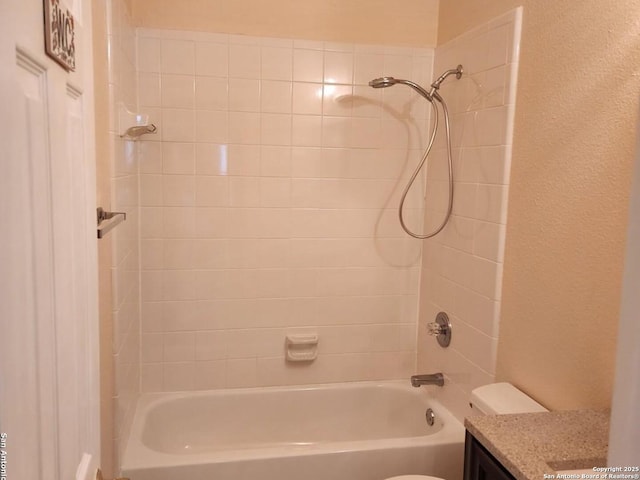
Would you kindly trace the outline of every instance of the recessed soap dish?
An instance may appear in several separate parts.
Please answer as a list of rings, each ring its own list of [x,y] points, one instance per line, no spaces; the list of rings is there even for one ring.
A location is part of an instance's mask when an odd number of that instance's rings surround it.
[[[293,335],[287,335],[285,344],[286,350],[286,360],[292,362],[309,362],[314,361],[317,357],[317,349],[319,338],[317,334],[297,334]]]

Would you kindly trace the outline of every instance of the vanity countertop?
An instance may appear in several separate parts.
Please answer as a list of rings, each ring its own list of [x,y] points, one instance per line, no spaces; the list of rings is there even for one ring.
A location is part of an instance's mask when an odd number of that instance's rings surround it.
[[[555,475],[556,471],[591,468],[597,466],[605,466],[608,444],[610,410],[580,410],[536,413],[480,416],[470,416],[465,421],[465,428],[518,480],[544,480],[544,475]]]

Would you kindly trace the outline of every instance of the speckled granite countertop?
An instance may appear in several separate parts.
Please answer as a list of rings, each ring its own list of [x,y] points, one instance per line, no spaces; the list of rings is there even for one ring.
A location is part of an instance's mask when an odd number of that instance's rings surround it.
[[[553,474],[559,470],[590,468],[597,466],[605,466],[608,442],[610,410],[583,410],[581,411],[568,411],[467,417],[465,421],[466,429],[518,480],[544,480],[544,474]]]

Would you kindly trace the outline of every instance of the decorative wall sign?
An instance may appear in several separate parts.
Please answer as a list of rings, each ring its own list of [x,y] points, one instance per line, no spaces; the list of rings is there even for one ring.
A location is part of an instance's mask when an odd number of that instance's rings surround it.
[[[75,71],[76,63],[75,55],[76,51],[75,44],[75,21],[73,16],[69,10],[60,4],[60,0],[44,0],[45,12],[45,41],[46,53],[68,71]]]

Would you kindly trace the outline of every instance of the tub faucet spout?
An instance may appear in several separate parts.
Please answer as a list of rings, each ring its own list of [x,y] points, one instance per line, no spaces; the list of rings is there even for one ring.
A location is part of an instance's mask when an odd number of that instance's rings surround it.
[[[411,385],[414,387],[419,387],[423,385],[431,385],[444,386],[444,377],[442,373],[436,373],[434,374],[429,374],[415,375],[411,376]]]

